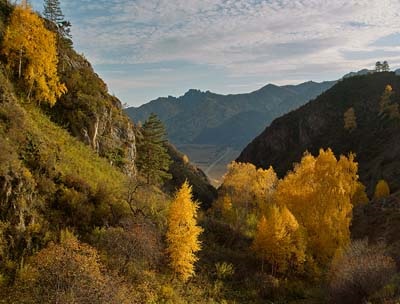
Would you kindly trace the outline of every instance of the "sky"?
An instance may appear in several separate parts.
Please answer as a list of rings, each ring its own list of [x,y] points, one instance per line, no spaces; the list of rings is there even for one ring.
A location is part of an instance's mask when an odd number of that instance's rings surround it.
[[[67,20],[71,20],[74,48],[91,62],[95,70],[108,85],[110,93],[115,95],[124,103],[137,106],[162,96],[181,96],[189,89],[208,90],[223,94],[251,92],[269,83],[281,85],[299,83],[311,80],[315,81],[334,80],[349,72],[372,67],[376,61],[387,60],[392,68],[400,67],[400,0],[60,0],[62,9]],[[43,0],[31,0],[34,9],[41,12],[43,8]]]

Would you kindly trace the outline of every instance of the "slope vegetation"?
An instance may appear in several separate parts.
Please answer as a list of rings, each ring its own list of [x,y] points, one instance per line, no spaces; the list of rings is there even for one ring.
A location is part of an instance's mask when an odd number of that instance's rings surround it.
[[[268,127],[244,149],[237,160],[241,162],[250,162],[259,167],[268,168],[271,164],[280,176],[284,175],[291,167],[294,162],[298,162],[306,150],[315,153],[321,148],[332,148],[335,154],[346,154],[350,152],[356,153],[361,181],[367,186],[370,195],[379,179],[385,179],[394,191],[400,188],[400,143],[397,138],[400,131],[400,124],[398,119],[391,119],[384,115],[380,115],[380,101],[386,86],[391,85],[394,93],[391,98],[393,105],[400,102],[400,78],[393,73],[385,72],[345,79],[317,98],[297,110],[291,112],[277,119]],[[344,125],[344,113],[350,108],[354,108],[357,127],[353,130],[345,130]]]

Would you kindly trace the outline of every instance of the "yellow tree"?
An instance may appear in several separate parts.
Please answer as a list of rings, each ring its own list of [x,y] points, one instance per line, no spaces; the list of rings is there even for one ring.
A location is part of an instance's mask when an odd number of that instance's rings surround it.
[[[55,34],[46,29],[43,22],[32,10],[28,5],[22,6],[16,6],[11,16],[10,22],[4,37],[2,52],[7,59],[9,68],[14,71],[17,71],[18,78],[23,78],[24,87],[26,85],[28,99],[31,98],[38,102],[45,102],[53,106],[58,98],[67,91],[65,85],[61,83],[57,74],[57,66],[58,60],[56,46]]]
[[[345,129],[350,131],[354,130],[357,126],[356,118],[354,109],[355,108],[351,107],[344,113],[344,127]]]
[[[357,174],[358,166],[354,159],[354,155],[350,154],[348,158],[342,155],[338,161],[330,149],[325,151],[321,149],[318,157],[314,157],[310,154],[306,153],[299,164],[278,184],[274,199],[279,206],[286,206],[293,214],[301,226],[305,228],[307,235],[308,252],[312,260],[316,260],[319,265],[328,265],[337,251],[345,247],[350,241],[349,227],[351,219],[353,206],[351,200],[360,188]]]
[[[379,180],[375,188],[374,197],[376,199],[380,199],[388,197],[390,194],[390,189],[388,184],[385,180],[381,179],[383,180]]]
[[[261,214],[267,210],[278,179],[272,167],[266,170],[262,169],[257,169],[253,164],[232,162],[228,167],[228,171],[224,178],[223,184],[219,191],[219,198],[216,207],[222,214],[227,221],[234,226],[236,230],[254,230],[258,219]]]
[[[192,189],[186,180],[185,182],[176,194],[174,199],[170,206],[168,216],[168,229],[166,234],[167,244],[167,252],[170,258],[170,265],[176,275],[177,274],[184,281],[185,281],[194,274],[194,264],[198,259],[195,253],[201,249],[201,244],[198,238],[203,230],[196,223],[198,204],[192,200]]]
[[[381,97],[379,105],[380,109],[379,114],[384,116],[388,116],[391,119],[396,118],[400,118],[399,107],[398,103],[393,103],[391,99],[394,94],[394,92],[391,86],[388,84],[385,88],[384,92]]]
[[[272,206],[269,211],[267,217],[262,216],[259,222],[252,247],[253,249],[262,261],[262,271],[263,269],[264,261],[268,262],[271,266],[271,270],[272,276],[279,272],[280,273],[284,273],[289,269],[294,270],[299,269],[305,260],[305,241],[299,225],[292,213],[285,207],[279,208],[276,206]]]

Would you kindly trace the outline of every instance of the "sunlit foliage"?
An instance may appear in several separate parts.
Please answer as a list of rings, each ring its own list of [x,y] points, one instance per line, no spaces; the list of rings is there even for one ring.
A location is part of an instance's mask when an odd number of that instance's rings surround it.
[[[357,171],[357,164],[354,160],[354,155],[350,154],[348,157],[342,156],[337,160],[331,149],[325,150],[320,149],[319,155],[315,157],[308,153],[305,154],[300,163],[296,165],[293,171],[288,173],[286,177],[279,182],[275,195],[275,200],[278,206],[287,207],[307,233],[307,250],[311,259],[315,259],[320,264],[325,265],[329,263],[337,250],[346,246],[350,241],[350,234],[349,227],[351,219],[353,206],[351,200],[359,187]]]
[[[289,267],[293,270],[299,269],[305,260],[305,239],[300,226],[291,212],[285,207],[280,208],[275,206],[270,208],[267,216],[262,216],[259,222],[253,244],[253,249],[262,261],[262,269],[265,261],[267,261],[271,266],[271,274],[274,275],[278,273],[285,273]]]
[[[6,56],[9,68],[19,79],[23,79],[23,86],[29,99],[31,98],[38,102],[44,102],[52,106],[56,103],[57,99],[67,90],[64,84],[61,83],[57,74],[57,66],[58,60],[56,46],[55,34],[46,29],[43,22],[37,15],[33,13],[31,7],[16,6],[11,16],[11,19],[6,31],[3,43],[2,53]]]
[[[254,230],[259,216],[268,209],[278,179],[272,167],[266,170],[262,169],[257,169],[253,164],[232,162],[228,167],[228,171],[225,176],[223,184],[219,191],[219,198],[215,208],[219,209],[224,219],[230,223],[237,230],[244,230],[251,234],[251,230]]]
[[[189,277],[193,276],[194,272],[194,264],[198,259],[195,253],[201,249],[201,245],[198,238],[202,230],[196,223],[197,210],[199,208],[197,203],[192,201],[192,189],[186,181],[176,194],[175,198],[170,206],[168,217],[168,230],[166,235],[167,243],[167,252],[170,258],[170,265],[173,270],[183,281],[187,281]]]

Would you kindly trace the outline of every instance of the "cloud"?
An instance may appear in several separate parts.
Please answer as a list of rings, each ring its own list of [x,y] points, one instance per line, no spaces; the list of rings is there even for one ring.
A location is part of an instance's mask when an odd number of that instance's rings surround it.
[[[162,64],[168,62],[186,62],[196,65],[203,65],[211,71],[216,67],[225,71],[224,77],[231,79],[237,77],[248,78],[257,83],[262,79],[279,81],[287,79],[298,79],[300,74],[314,79],[331,75],[343,73],[370,65],[377,59],[398,60],[397,51],[400,44],[400,35],[398,31],[400,27],[400,0],[337,0],[333,1],[319,0],[110,0],[69,0],[63,2],[65,15],[73,22],[72,32],[76,47],[92,61],[95,66],[107,64],[124,65]],[[33,0],[36,4],[40,0]]]

